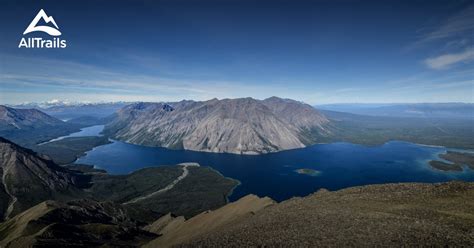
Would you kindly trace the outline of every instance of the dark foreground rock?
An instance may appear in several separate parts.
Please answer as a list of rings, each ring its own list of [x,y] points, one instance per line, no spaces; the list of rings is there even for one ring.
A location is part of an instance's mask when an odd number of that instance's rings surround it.
[[[87,200],[79,200],[67,203],[63,203],[52,201],[46,201],[35,206],[5,222],[0,225],[0,247],[59,247],[63,246],[70,247],[100,247],[106,245],[110,247],[124,246],[127,247],[137,247],[158,236],[154,234],[140,229],[140,223],[130,218],[127,210],[120,205],[109,202],[100,203],[95,201]]]

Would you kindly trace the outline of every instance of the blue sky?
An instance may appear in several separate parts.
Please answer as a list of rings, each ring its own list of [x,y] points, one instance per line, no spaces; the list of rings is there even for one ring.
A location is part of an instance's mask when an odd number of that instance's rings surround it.
[[[124,1],[84,0],[78,1],[2,0],[0,11],[0,103],[19,103],[57,99],[71,101],[170,101],[185,99],[203,100],[214,98],[252,97],[262,99],[274,95],[303,101],[313,104],[337,103],[440,102],[474,102],[474,4],[470,1],[236,1],[229,0],[213,1],[180,0],[172,1]],[[54,18],[68,46],[64,49],[19,49],[18,45],[24,31],[41,8]],[[24,37],[41,35],[32,33]]]

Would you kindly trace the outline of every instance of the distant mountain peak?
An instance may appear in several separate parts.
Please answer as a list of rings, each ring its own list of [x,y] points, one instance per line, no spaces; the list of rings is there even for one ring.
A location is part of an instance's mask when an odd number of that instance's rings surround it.
[[[9,107],[20,108],[32,108],[47,109],[57,107],[64,107],[85,106],[97,106],[101,105],[122,104],[128,104],[131,102],[117,101],[110,101],[112,102],[104,101],[95,102],[87,101],[72,101],[56,99],[46,100],[48,101],[38,102],[26,102],[18,104],[12,104],[8,105]]]

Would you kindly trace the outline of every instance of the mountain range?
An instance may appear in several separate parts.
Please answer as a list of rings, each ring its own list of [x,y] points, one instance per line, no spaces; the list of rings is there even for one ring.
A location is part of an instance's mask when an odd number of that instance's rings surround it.
[[[392,140],[400,140],[429,145],[437,145],[455,148],[472,148],[474,133],[472,127],[474,119],[469,109],[472,104],[414,104],[409,107],[419,109],[423,114],[416,117],[403,115],[395,111],[393,115],[387,116],[384,111],[376,115],[362,115],[326,110],[318,110],[311,106],[294,100],[273,97],[263,100],[248,98],[201,101],[185,101],[169,103],[134,103],[126,105],[122,103],[86,104],[62,106],[60,113],[73,118],[65,122],[36,109],[25,109],[0,106],[0,135],[21,145],[39,151],[45,152],[44,148],[36,145],[76,131],[83,127],[106,124],[104,132],[106,142],[108,137],[139,145],[156,146],[174,149],[183,149],[208,152],[246,154],[259,154],[303,147],[317,143],[338,142],[343,141],[371,145],[379,145]],[[85,138],[89,145],[81,146],[81,151],[65,160],[70,160],[92,148],[90,144],[105,144]],[[370,109],[387,108],[398,109],[398,106],[386,105],[375,105]],[[449,112],[438,117],[440,113]],[[80,112],[77,108],[83,108]]]
[[[249,195],[229,204],[226,198],[239,183],[210,168],[188,163],[176,165],[145,168],[126,175],[109,175],[104,171],[85,165],[59,166],[49,158],[4,138],[0,138],[0,223],[0,247],[48,246],[85,246],[89,247],[124,246],[168,247],[174,245],[185,247],[221,247],[231,244],[237,246],[349,246],[391,246],[395,244],[469,247],[472,243],[474,188],[473,183],[453,182],[438,184],[391,184],[356,187],[332,192],[321,190],[309,196],[294,198],[278,203],[269,198]],[[357,142],[365,141],[369,138],[379,142],[396,136],[407,140],[427,136],[426,143],[432,143],[431,136],[445,143],[451,139],[467,146],[472,145],[472,125],[458,120],[426,123],[417,118],[395,118],[366,116],[327,111],[321,112],[306,104],[292,100],[273,97],[262,101],[250,98],[166,103],[136,103],[125,106],[107,119],[105,137],[111,137],[138,144],[212,152],[228,152],[244,154],[266,153],[301,147],[318,142],[353,139]],[[38,148],[36,143],[79,128],[73,124],[61,121],[36,109],[18,109],[0,106],[0,137],[12,137]],[[61,146],[53,146],[60,153]]]
[[[71,102],[56,100],[51,100],[51,101],[36,103],[26,103],[14,105],[10,105],[9,107],[20,109],[36,109],[41,111],[58,119],[67,120],[80,117],[82,118],[86,117],[103,118],[108,116],[112,114],[116,111],[129,103],[125,102],[107,102],[91,103],[75,102]]]
[[[206,101],[184,101],[172,103],[137,103],[126,106],[118,111],[112,121],[107,124],[104,132],[114,138],[128,142],[142,145],[210,152],[220,152],[242,154],[259,154],[304,147],[317,142],[315,136],[310,134],[326,135],[331,132],[326,128],[329,121],[326,117],[311,106],[294,100],[273,97],[263,100],[249,98],[213,100]]]

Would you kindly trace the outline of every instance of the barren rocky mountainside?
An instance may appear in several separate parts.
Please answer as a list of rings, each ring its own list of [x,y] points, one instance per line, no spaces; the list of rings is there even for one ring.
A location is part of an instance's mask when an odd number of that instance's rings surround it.
[[[327,118],[309,105],[292,100],[273,97],[263,100],[258,100],[250,98],[212,100],[200,102],[194,101],[184,101],[173,103],[139,103],[128,105],[117,112],[116,116],[106,127],[105,132],[113,138],[136,144],[169,148],[211,152],[221,152],[241,154],[258,154],[304,147],[317,141],[314,134],[323,135],[330,133],[325,127],[329,122]]]
[[[17,109],[4,106],[0,105],[0,131],[8,130],[23,129],[30,129],[37,128],[48,127],[56,125],[61,125],[63,122],[40,111],[35,109]]]

